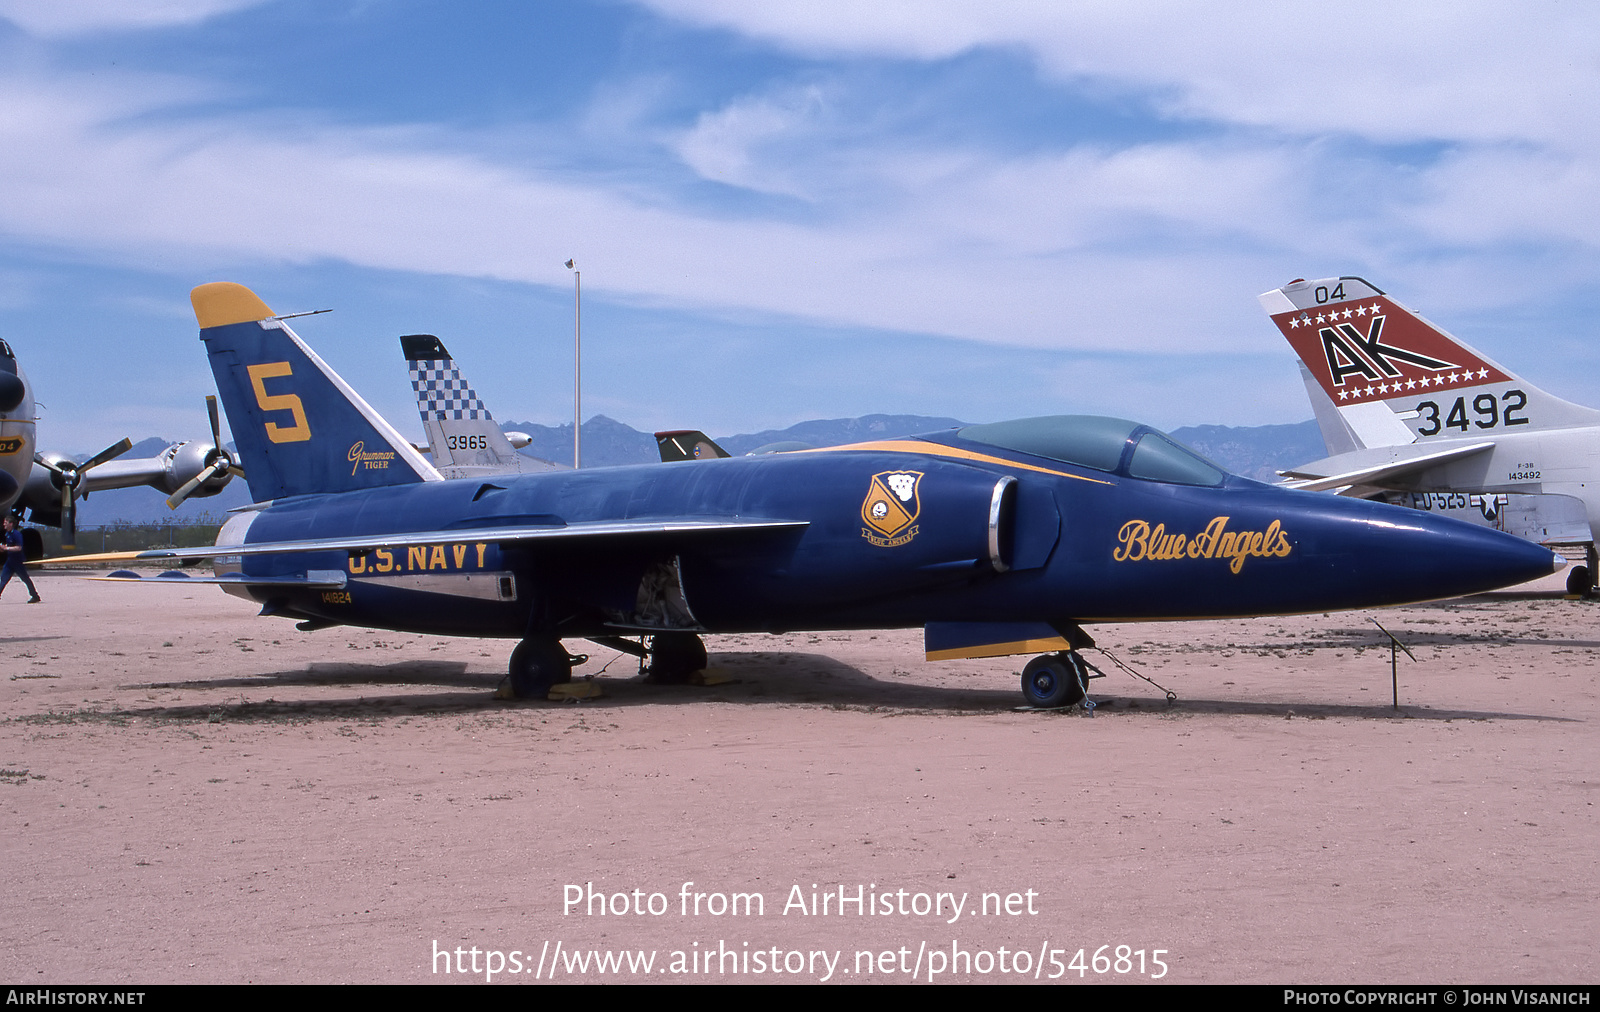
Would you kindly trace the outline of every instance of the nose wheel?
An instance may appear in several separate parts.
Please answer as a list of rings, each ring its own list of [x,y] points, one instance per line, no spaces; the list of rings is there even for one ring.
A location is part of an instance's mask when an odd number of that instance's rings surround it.
[[[1078,650],[1070,650],[1036,657],[1025,666],[1021,678],[1022,693],[1029,706],[1042,709],[1051,709],[1071,706],[1086,700],[1089,672],[1086,664]]]

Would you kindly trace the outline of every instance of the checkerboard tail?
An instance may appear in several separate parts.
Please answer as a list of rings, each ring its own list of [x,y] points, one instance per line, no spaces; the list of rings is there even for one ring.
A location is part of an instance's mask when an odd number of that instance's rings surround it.
[[[497,473],[514,473],[527,467],[526,459],[517,453],[482,399],[438,337],[431,335],[406,335],[400,339],[433,463],[448,477],[481,476]]]

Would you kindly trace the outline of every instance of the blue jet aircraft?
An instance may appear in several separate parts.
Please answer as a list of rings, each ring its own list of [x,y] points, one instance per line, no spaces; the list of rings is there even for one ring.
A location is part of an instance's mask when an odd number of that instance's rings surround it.
[[[1505,534],[1384,504],[1274,487],[1225,472],[1152,427],[1110,417],[1058,416],[976,425],[916,437],[803,452],[446,480],[247,288],[220,282],[195,288],[191,298],[255,504],[226,523],[214,548],[153,551],[138,558],[215,559],[213,582],[309,629],[344,624],[417,632],[518,639],[507,677],[517,696],[541,696],[572,673],[563,639],[648,636],[653,677],[673,681],[705,665],[701,633],[923,627],[929,659],[1038,653],[1022,673],[1023,695],[1035,707],[1063,707],[1086,697],[1085,626],[1096,622],[1217,618],[1372,607],[1473,593],[1541,577],[1564,564],[1554,553]]]

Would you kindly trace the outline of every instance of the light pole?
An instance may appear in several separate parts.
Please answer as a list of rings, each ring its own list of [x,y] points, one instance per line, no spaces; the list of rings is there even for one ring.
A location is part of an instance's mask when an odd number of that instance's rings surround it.
[[[576,268],[574,259],[570,259],[564,264],[568,269],[573,270],[575,283],[575,356],[574,377],[574,470],[581,468],[581,271]]]

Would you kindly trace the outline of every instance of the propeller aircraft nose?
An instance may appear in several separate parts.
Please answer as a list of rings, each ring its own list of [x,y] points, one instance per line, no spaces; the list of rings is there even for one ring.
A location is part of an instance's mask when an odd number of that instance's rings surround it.
[[[9,412],[15,410],[22,402],[26,394],[26,386],[19,376],[12,372],[0,370],[0,412]]]

